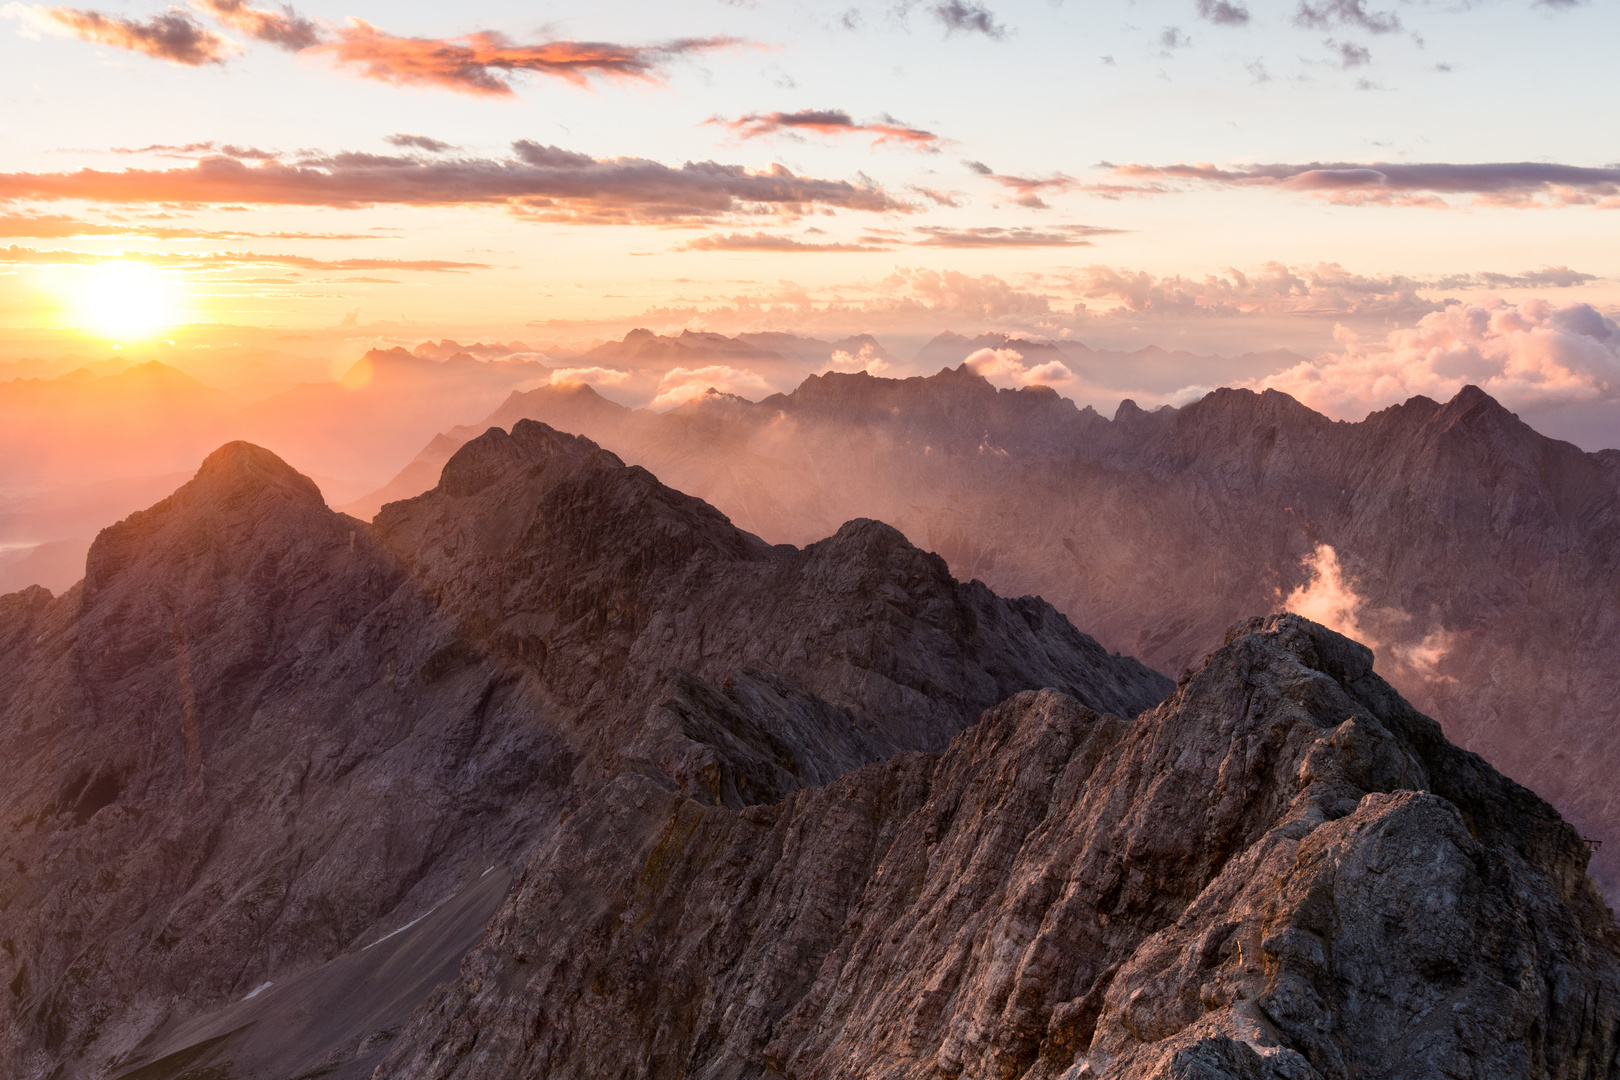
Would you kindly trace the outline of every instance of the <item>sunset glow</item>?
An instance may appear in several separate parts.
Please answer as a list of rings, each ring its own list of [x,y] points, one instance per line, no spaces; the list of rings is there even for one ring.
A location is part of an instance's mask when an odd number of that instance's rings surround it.
[[[112,261],[81,269],[71,285],[73,313],[78,326],[98,336],[120,343],[144,341],[175,325],[181,318],[176,283],[169,274],[149,266],[133,262]]]

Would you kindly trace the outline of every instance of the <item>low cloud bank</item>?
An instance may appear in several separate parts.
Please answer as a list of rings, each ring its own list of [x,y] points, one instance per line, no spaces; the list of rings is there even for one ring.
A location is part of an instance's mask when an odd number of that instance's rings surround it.
[[[1519,303],[1456,304],[1422,317],[1415,326],[1390,332],[1384,341],[1363,343],[1341,330],[1342,351],[1327,353],[1255,382],[1254,387],[1278,389],[1331,417],[1354,420],[1417,395],[1448,401],[1465,385],[1478,385],[1510,409],[1531,409],[1620,398],[1620,325],[1586,303],[1558,305],[1539,299]]]

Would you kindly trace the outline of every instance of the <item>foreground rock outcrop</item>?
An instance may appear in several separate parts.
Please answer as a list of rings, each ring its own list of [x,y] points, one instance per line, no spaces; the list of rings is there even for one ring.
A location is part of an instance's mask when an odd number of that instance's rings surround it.
[[[1613,1077],[1620,1074],[1620,933],[1586,872],[1587,852],[1577,833],[1541,800],[1450,743],[1374,673],[1368,649],[1293,615],[1242,623],[1166,703],[1132,721],[1102,715],[1055,691],[1024,692],[991,710],[942,754],[904,753],[768,807],[704,806],[647,777],[625,774],[606,787],[534,856],[457,979],[409,1024],[376,1074],[382,1078],[693,1077],[1062,1077],[1336,1080],[1406,1077]]]
[[[951,578],[943,562],[876,521],[854,521],[810,548],[773,547],[591,443],[530,422],[486,433],[454,454],[434,491],[387,509],[373,525],[328,510],[314,484],[267,451],[241,442],[222,447],[175,495],[103,532],[90,550],[84,582],[59,598],[37,588],[0,598],[0,830],[0,1076],[12,1078],[227,1076],[365,1075],[426,990],[454,970],[515,869],[602,785],[628,774],[700,804],[745,809],[905,751],[938,749],[987,707],[1017,691],[1057,685],[1096,708],[1129,716],[1162,700],[1172,684],[1134,660],[1110,655],[1037,598],[1008,599]]]

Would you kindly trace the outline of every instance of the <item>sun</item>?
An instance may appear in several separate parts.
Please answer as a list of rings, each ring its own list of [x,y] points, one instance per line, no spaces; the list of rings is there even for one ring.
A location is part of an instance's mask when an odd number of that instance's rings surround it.
[[[169,275],[144,263],[111,261],[85,268],[74,287],[74,303],[78,323],[83,328],[115,341],[137,341],[152,337],[179,321],[175,284]]]

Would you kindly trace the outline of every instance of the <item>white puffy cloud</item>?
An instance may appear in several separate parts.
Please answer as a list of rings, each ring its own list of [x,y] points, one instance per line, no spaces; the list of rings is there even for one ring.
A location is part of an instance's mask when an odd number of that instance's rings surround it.
[[[1065,386],[1076,382],[1073,372],[1060,361],[1054,360],[1032,366],[1025,363],[1023,354],[1011,348],[995,349],[985,348],[972,353],[963,361],[966,366],[995,385],[1007,387],[1018,386],[1043,385],[1055,387]]]
[[[654,410],[663,410],[676,407],[702,395],[711,389],[755,400],[768,396],[773,391],[763,378],[749,370],[722,365],[713,365],[700,368],[677,367],[664,374],[655,396],[648,407]]]
[[[1556,306],[1542,299],[1514,305],[1501,302],[1453,305],[1423,317],[1413,327],[1391,331],[1383,342],[1363,343],[1341,330],[1342,351],[1326,353],[1255,382],[1253,386],[1277,389],[1332,417],[1358,420],[1371,411],[1420,395],[1446,401],[1467,384],[1477,385],[1512,410],[1620,398],[1620,325],[1585,303]]]
[[[550,378],[551,385],[579,384],[583,383],[599,386],[617,386],[627,381],[631,376],[629,372],[600,366],[560,368],[553,371]]]
[[[830,358],[829,365],[832,370],[847,373],[864,372],[876,376],[881,375],[891,367],[890,363],[878,355],[870,342],[863,344],[857,353],[852,355],[847,350],[835,350]]]

